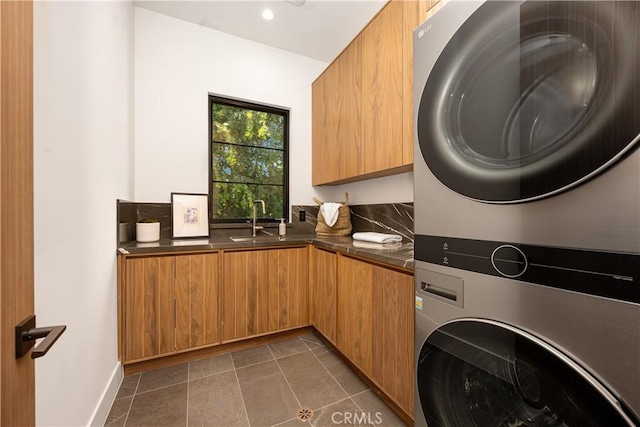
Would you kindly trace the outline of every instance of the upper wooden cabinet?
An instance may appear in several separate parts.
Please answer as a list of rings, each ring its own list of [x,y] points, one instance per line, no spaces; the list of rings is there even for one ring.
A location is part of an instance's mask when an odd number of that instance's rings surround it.
[[[312,85],[312,185],[335,184],[403,172],[411,170],[413,162],[413,29],[426,17],[427,11],[436,2],[432,0],[392,0],[382,10]]]
[[[332,182],[345,179],[362,173],[361,158],[361,64],[362,60],[360,39],[356,39],[312,85],[312,136],[313,140],[312,151],[313,164],[312,173],[313,184]]]
[[[296,248],[257,250],[248,250],[224,253],[223,258],[222,289],[222,340],[227,341],[297,327],[309,325],[308,304],[308,247]]]
[[[403,166],[402,130],[403,106],[403,49],[403,6],[402,2],[391,1],[361,33],[362,45],[362,88],[363,107],[362,112],[362,123],[364,146],[362,159],[364,175]]]

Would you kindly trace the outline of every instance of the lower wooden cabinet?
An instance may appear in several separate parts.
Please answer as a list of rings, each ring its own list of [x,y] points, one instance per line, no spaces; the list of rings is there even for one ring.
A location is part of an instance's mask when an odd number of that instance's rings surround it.
[[[124,323],[124,359],[128,361],[147,358],[190,348],[219,342],[218,283],[218,253],[210,254],[130,258],[125,261],[125,277],[123,287]]]
[[[148,257],[129,259],[125,261],[124,305],[124,317],[125,321],[124,330],[124,358],[129,361],[167,353],[174,351],[175,347],[174,294],[174,279],[175,257]]]
[[[176,350],[182,350],[211,344],[220,343],[219,318],[219,254],[203,254],[202,255],[176,256],[175,277],[176,319]]]
[[[414,323],[413,304],[413,276],[344,256],[338,256],[337,302],[337,347],[346,356],[379,386],[383,390],[408,414],[413,414],[413,369],[414,365],[413,346]]]
[[[308,303],[308,251],[306,247],[262,250],[249,250],[223,253],[222,304],[222,340],[227,341],[280,330],[309,325]]]
[[[336,328],[337,312],[337,253],[312,246],[310,252],[310,273],[309,277],[310,283],[310,320],[312,325],[330,341],[335,345],[337,334]]]
[[[241,250],[185,255],[127,256],[119,259],[119,309],[120,359],[125,364],[283,330],[313,325],[408,414],[413,414],[413,336],[414,326],[413,303],[413,279],[411,275],[320,248],[303,246],[282,248]]]
[[[413,276],[375,266],[373,270],[373,320],[372,371],[374,381],[393,398],[405,412],[412,415],[414,400],[413,394],[414,344],[414,305]]]
[[[348,257],[340,256],[338,260],[338,294],[337,317],[337,347],[368,376],[372,378],[373,310],[373,278],[374,266]]]

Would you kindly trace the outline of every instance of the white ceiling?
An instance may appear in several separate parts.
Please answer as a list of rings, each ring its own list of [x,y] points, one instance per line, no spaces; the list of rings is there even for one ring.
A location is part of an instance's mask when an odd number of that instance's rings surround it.
[[[347,45],[382,7],[388,0],[309,0],[301,7],[288,3],[283,0],[219,0],[197,1],[168,1],[140,0],[134,2],[136,6],[244,38],[326,62],[331,62]],[[267,21],[262,18],[262,11],[269,7],[275,14],[274,20]]]

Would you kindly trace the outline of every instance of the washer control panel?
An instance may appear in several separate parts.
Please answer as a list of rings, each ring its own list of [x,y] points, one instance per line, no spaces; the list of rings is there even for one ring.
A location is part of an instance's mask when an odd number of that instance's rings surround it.
[[[508,244],[504,244],[497,247],[491,254],[491,262],[494,269],[504,277],[515,278],[522,276],[526,272],[528,265],[528,261],[521,249],[513,245]]]
[[[640,254],[607,252],[568,248],[529,245],[511,242],[502,242],[420,235],[415,235],[415,260],[511,279],[636,303],[640,303]]]

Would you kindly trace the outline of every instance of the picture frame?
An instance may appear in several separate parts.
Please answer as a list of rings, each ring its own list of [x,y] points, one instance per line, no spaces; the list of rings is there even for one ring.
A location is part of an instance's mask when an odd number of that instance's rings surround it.
[[[209,237],[210,233],[209,222],[209,211],[208,194],[194,193],[181,193],[171,192],[172,232],[172,239],[181,238],[196,238]]]

